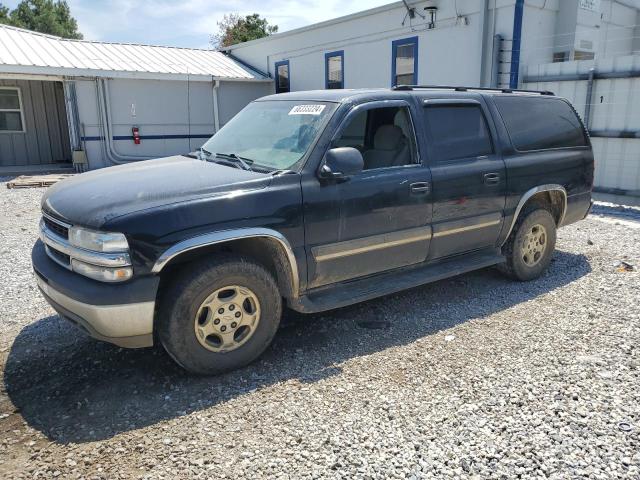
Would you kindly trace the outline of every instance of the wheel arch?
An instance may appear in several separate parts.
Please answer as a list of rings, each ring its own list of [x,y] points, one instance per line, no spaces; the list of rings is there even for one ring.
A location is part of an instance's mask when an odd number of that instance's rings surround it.
[[[567,208],[567,193],[565,188],[558,184],[547,184],[538,186],[532,188],[523,194],[516,208],[508,231],[504,239],[503,244],[507,242],[520,215],[528,204],[537,203],[544,205],[549,205],[551,208],[551,212],[556,222],[558,228],[562,226]]]
[[[196,257],[200,254],[209,254],[221,248],[225,248],[232,251],[250,256],[264,264],[275,274],[282,296],[293,299],[299,295],[299,272],[297,262],[292,248],[285,236],[275,230],[264,228],[243,228],[241,229],[225,230],[196,236],[177,243],[162,253],[152,268],[152,273],[159,274],[167,267],[189,258]]]

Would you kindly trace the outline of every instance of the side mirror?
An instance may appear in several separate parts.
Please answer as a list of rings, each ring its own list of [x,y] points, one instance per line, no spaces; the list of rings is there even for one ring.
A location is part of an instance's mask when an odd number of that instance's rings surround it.
[[[334,148],[327,151],[319,171],[319,177],[325,179],[332,179],[340,181],[345,181],[351,176],[361,172],[364,167],[363,157],[360,151],[352,147],[340,147]]]

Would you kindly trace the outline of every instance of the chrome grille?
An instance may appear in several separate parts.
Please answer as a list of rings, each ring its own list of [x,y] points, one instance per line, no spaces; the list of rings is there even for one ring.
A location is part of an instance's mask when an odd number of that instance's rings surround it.
[[[74,246],[69,242],[68,235],[68,231],[71,226],[55,219],[43,213],[43,215],[40,225],[40,238],[45,245],[47,254],[52,260],[68,269],[72,269],[72,260],[78,260],[85,263],[98,266],[109,267],[126,267],[131,265],[131,260],[128,252],[122,252],[106,253],[89,250]],[[53,224],[58,227],[54,230],[51,225]],[[63,235],[66,230],[66,236]]]
[[[69,227],[68,225],[53,218],[47,215],[43,215],[43,221],[47,228],[54,233],[62,238],[67,239],[69,238]]]
[[[55,261],[66,268],[71,268],[71,257],[68,255],[52,248],[48,246],[45,246],[47,254]]]

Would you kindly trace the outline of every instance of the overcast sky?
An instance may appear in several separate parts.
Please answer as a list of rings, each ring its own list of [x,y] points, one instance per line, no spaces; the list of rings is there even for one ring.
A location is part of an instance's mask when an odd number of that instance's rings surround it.
[[[217,32],[217,23],[225,13],[235,12],[242,14],[258,13],[271,23],[279,26],[279,31],[284,31],[389,3],[393,0],[228,0],[224,1],[198,0],[67,0],[74,16],[78,21],[80,30],[86,39],[120,42],[144,43],[190,47],[208,48],[209,34]],[[1,0],[5,5],[11,8],[15,7],[19,0]]]

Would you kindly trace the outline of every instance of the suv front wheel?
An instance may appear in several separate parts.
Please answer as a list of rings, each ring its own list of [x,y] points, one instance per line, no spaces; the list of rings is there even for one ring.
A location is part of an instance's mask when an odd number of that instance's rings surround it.
[[[163,293],[158,321],[158,333],[163,346],[172,358],[185,369],[193,373],[206,375],[222,373],[246,365],[261,355],[271,342],[279,325],[282,309],[281,297],[275,281],[272,276],[264,267],[244,257],[228,255],[211,258],[192,269],[194,263],[183,268],[179,276]]]
[[[501,271],[511,277],[521,281],[526,281],[535,279],[542,275],[549,265],[555,248],[556,238],[556,224],[554,218],[548,210],[541,208],[537,208],[524,213],[519,218],[502,250],[507,262],[497,266]]]

